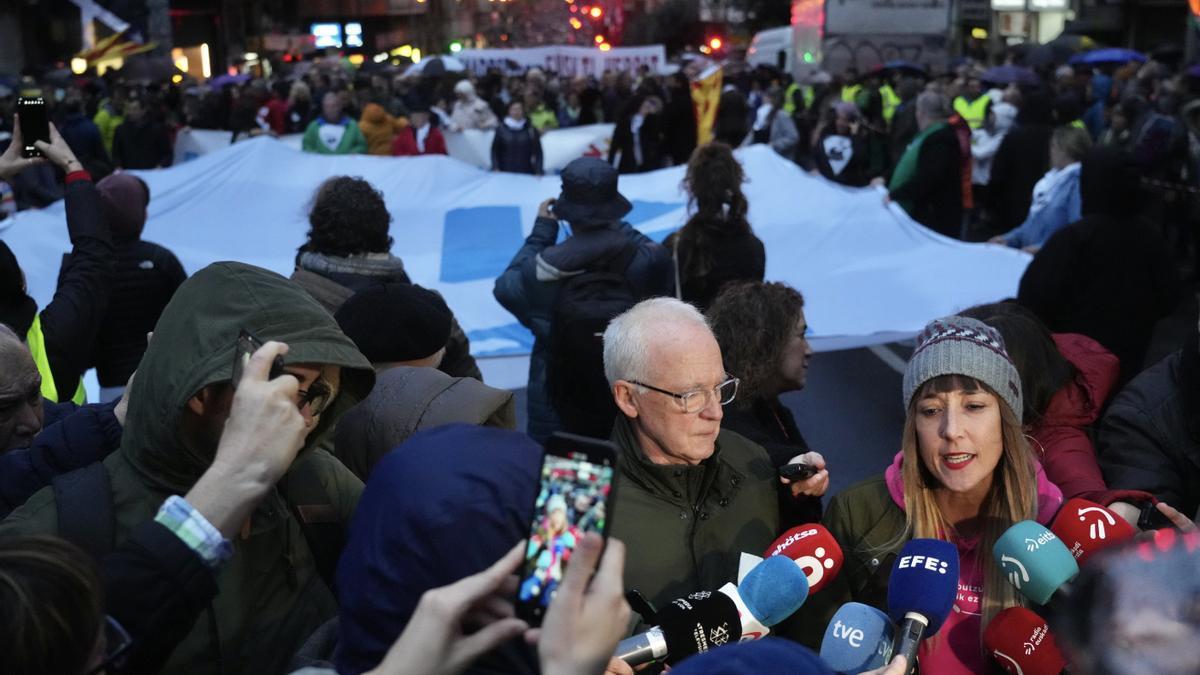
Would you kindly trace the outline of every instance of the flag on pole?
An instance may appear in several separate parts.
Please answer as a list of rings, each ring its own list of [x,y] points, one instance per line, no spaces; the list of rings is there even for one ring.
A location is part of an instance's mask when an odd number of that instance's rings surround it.
[[[89,65],[102,61],[120,58],[126,58],[133,55],[153,50],[157,45],[152,42],[141,44],[125,38],[127,31],[120,31],[101,40],[92,48],[81,51],[77,56],[87,61]]]
[[[691,91],[697,122],[698,143],[702,145],[712,140],[713,136],[713,130],[721,93],[723,74],[722,67],[714,65],[702,72],[691,84]]]

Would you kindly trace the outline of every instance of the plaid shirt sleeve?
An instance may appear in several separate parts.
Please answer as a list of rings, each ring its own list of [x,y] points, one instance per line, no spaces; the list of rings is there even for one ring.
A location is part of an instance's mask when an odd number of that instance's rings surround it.
[[[181,539],[185,544],[199,555],[210,568],[216,570],[233,555],[232,544],[190,504],[184,498],[173,495],[166,500],[157,513],[155,521],[163,525]]]

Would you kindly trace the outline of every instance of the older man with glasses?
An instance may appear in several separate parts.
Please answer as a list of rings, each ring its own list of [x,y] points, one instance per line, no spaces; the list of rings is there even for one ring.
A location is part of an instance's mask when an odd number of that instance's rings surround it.
[[[776,494],[777,469],[763,448],[730,431],[722,431],[723,406],[735,398],[739,381],[724,370],[720,349],[703,315],[692,306],[671,298],[655,298],[642,302],[612,320],[604,334],[604,368],[620,413],[612,437],[619,449],[619,468],[611,534],[625,542],[628,550],[625,572],[625,589],[640,591],[657,608],[695,591],[715,589],[736,579],[740,552],[760,554],[779,533],[779,506]],[[795,482],[792,493],[799,494],[810,486]]]

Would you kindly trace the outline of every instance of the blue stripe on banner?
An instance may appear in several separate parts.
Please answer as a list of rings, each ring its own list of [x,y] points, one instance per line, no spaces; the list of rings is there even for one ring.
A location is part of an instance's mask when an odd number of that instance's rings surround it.
[[[460,208],[447,211],[444,221],[440,281],[444,283],[454,283],[496,278],[503,272],[524,240],[521,229],[521,212],[518,206],[488,206],[484,207]]]
[[[676,202],[655,202],[636,200],[632,200],[633,210],[626,216],[626,220],[634,227],[686,206],[685,204]]]
[[[534,339],[532,333],[519,323],[514,322],[505,325],[469,331],[468,337],[472,344],[472,353],[476,356],[497,356],[530,354]],[[509,344],[503,344],[493,341],[501,341]]]

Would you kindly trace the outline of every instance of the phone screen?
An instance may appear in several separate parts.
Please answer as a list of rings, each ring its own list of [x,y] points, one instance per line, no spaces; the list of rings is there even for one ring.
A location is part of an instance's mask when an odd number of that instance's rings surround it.
[[[49,129],[44,99],[41,97],[19,98],[17,110],[23,143],[22,156],[27,158],[43,156],[37,148],[34,141],[41,140],[48,143],[50,139]]]
[[[536,498],[518,590],[517,612],[519,616],[534,625],[539,625],[569,564],[572,553],[584,534],[594,531],[604,536],[611,512],[610,503],[614,473],[615,449],[607,442],[562,434],[553,436],[548,443],[541,470],[539,492]]]

